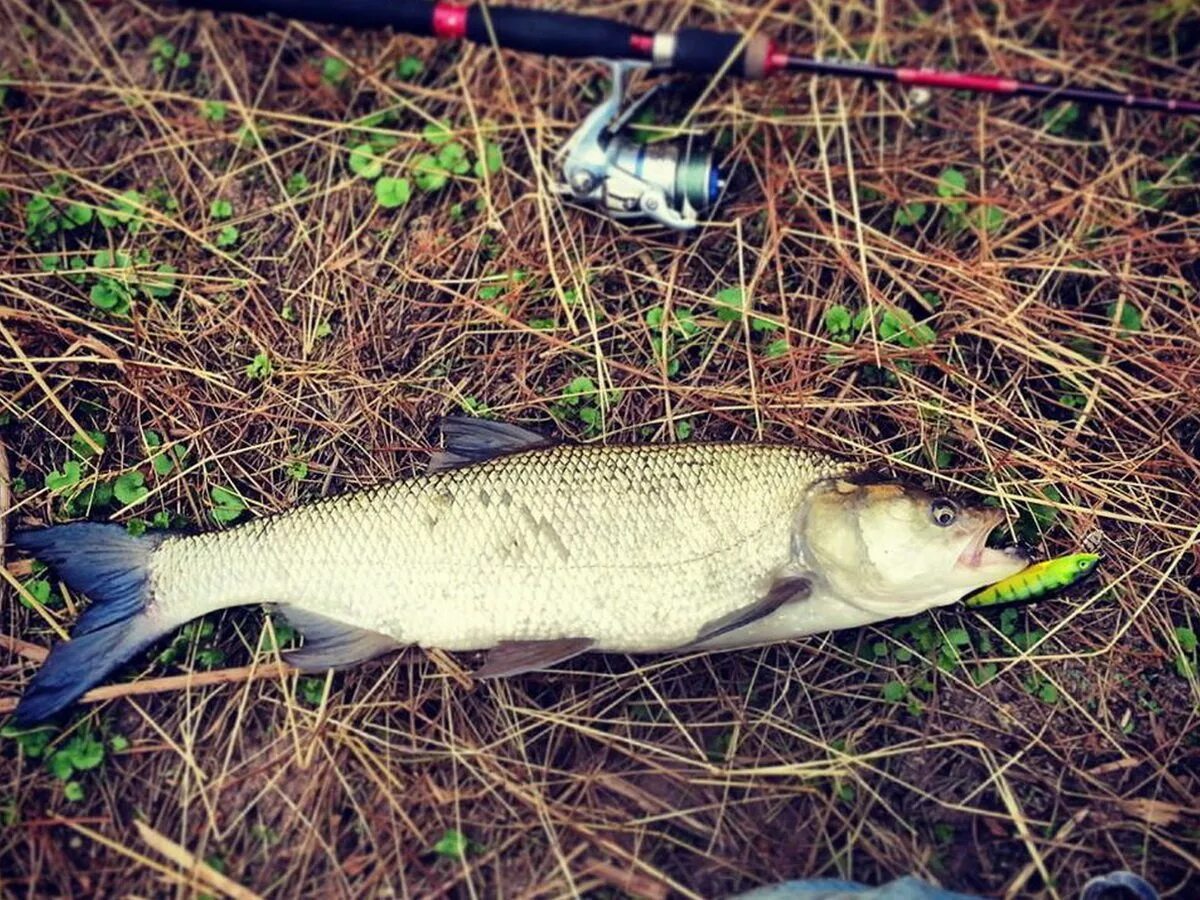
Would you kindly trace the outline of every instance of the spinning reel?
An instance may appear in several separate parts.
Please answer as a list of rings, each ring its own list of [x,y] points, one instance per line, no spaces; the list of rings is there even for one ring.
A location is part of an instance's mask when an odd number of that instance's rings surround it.
[[[627,75],[633,66],[709,77],[734,76],[751,79],[796,72],[900,84],[1189,115],[1200,115],[1200,99],[1144,96],[1102,89],[1023,81],[1003,75],[888,66],[862,62],[807,58],[788,53],[763,34],[744,35],[698,28],[654,32],[604,18],[573,13],[486,4],[462,6],[451,0],[208,0],[174,0],[181,5],[252,14],[275,13],[286,17],[363,28],[392,28],[399,32],[570,58],[608,60],[613,70],[613,91],[583,122],[565,146],[559,193],[593,205],[612,218],[644,217],[682,231],[697,226],[699,215],[714,208],[726,184],[705,141],[692,137],[639,145],[624,128],[654,90],[620,115]]]
[[[562,149],[561,180],[554,186],[558,193],[597,207],[611,217],[622,220],[644,217],[674,229],[687,230],[696,227],[700,215],[715,207],[727,183],[715,160],[709,140],[692,135],[646,144],[635,141],[626,127],[661,87],[657,85],[621,113],[629,72],[640,64],[611,60],[612,90],[575,131]]]

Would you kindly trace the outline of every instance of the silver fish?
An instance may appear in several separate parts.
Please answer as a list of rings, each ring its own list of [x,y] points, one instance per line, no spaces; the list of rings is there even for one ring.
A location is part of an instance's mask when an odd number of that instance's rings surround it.
[[[490,652],[478,675],[489,678],[543,668],[591,649],[634,653],[747,646],[909,615],[945,603],[1022,569],[1022,558],[983,546],[1001,513],[969,508],[900,485],[857,483],[860,467],[792,446],[764,444],[617,446],[556,444],[514,425],[454,417],[443,422],[445,445],[422,476],[310,504],[222,531],[190,536],[151,534],[134,537],[115,524],[75,523],[15,535],[14,544],[54,566],[65,583],[92,598],[68,642],[56,645],[21,700],[17,719],[25,724],[53,715],[157,638],[199,616],[232,606],[272,602],[305,637],[305,644],[286,658],[304,671],[346,666],[409,645]]]

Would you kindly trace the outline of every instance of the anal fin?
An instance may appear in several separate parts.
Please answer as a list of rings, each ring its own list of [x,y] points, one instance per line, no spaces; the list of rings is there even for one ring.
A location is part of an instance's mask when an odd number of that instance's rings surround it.
[[[305,638],[305,644],[299,649],[286,651],[282,654],[284,661],[298,669],[308,672],[350,666],[399,649],[404,645],[382,633],[349,625],[341,621],[292,606],[283,605],[278,608],[285,617]]]
[[[504,641],[489,651],[484,664],[472,674],[480,679],[503,677],[544,669],[583,653],[595,643],[592,638],[566,638],[562,639],[517,641]]]

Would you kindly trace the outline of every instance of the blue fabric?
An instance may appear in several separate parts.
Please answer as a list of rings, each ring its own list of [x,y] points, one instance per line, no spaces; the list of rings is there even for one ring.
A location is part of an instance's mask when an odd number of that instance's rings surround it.
[[[856,898],[860,900],[978,900],[978,898],[942,889],[910,876],[906,876],[878,887],[871,887],[859,883],[834,879],[814,879],[785,882],[756,889],[730,900],[840,900],[844,898]]]
[[[944,890],[911,876],[906,876],[877,887],[836,879],[813,879],[789,881],[761,887],[728,900],[944,900],[983,900],[979,897]],[[1079,900],[1158,900],[1158,894],[1152,886],[1140,877],[1128,872],[1120,871],[1092,879],[1084,887]]]
[[[1158,893],[1150,884],[1140,877],[1127,871],[1119,871],[1091,879],[1083,888],[1081,900],[1158,900]]]

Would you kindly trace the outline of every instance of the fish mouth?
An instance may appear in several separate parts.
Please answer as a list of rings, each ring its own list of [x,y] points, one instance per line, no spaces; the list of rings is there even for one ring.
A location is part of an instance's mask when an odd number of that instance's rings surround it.
[[[987,548],[986,543],[991,533],[1003,520],[1003,512],[999,510],[990,510],[982,516],[983,522],[959,555],[958,565],[964,568],[975,570],[989,568],[996,566],[1010,566],[1014,562],[1029,562],[1029,556],[1023,549],[1016,545],[1001,549]]]

